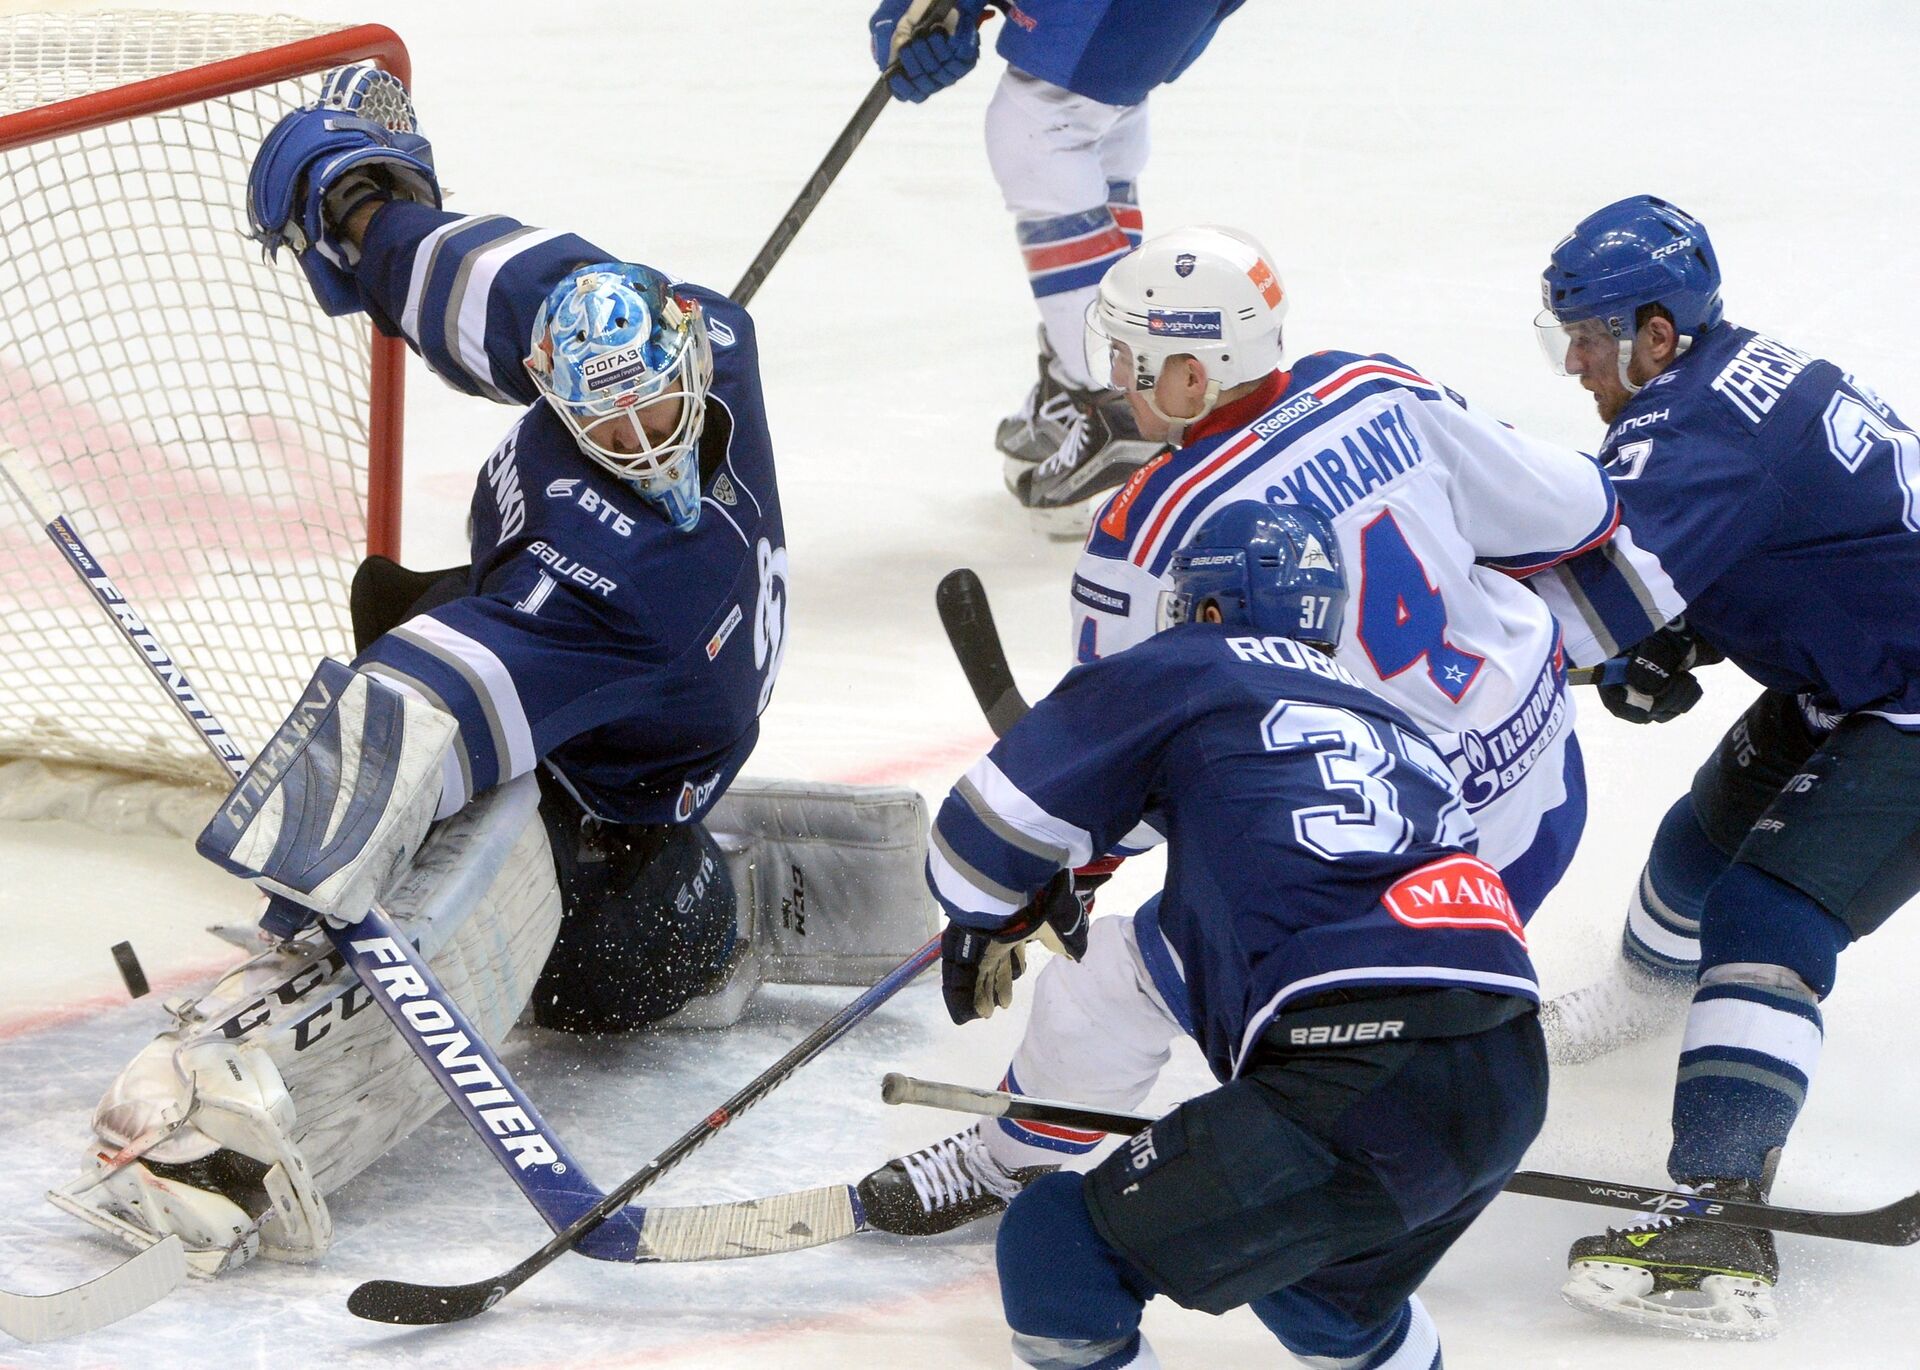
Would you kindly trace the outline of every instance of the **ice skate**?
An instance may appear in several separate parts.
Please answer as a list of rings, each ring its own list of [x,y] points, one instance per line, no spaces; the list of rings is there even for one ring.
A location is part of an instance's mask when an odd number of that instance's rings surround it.
[[[916,1237],[938,1235],[999,1212],[1029,1183],[1059,1166],[1045,1165],[1007,1170],[990,1155],[980,1124],[887,1163],[858,1182],[857,1193],[872,1228],[891,1234]]]
[[[996,431],[996,446],[1003,456],[1003,477],[1010,491],[1016,491],[1019,476],[1058,451],[1074,416],[1076,392],[1059,368],[1057,357],[1048,344],[1043,327],[1040,334],[1039,375],[1021,407],[1001,420]]]
[[[1615,962],[1599,980],[1542,1002],[1540,1021],[1552,1065],[1569,1065],[1587,1062],[1668,1028],[1682,1019],[1691,1000],[1692,981],[1657,976],[1624,959]]]
[[[1081,539],[1100,499],[1122,484],[1162,446],[1141,436],[1121,393],[1073,391],[1074,412],[1058,449],[1041,461],[1020,471],[1009,487],[1029,512],[1035,528],[1058,539]]]
[[[1751,1339],[1771,1337],[1776,1331],[1773,1289],[1779,1275],[1775,1245],[1771,1232],[1691,1219],[1660,1216],[1575,1241],[1569,1253],[1569,1276],[1561,1292],[1572,1306],[1606,1317],[1694,1336]],[[1757,1186],[1747,1181],[1704,1181],[1684,1191],[1756,1202],[1764,1197]]]

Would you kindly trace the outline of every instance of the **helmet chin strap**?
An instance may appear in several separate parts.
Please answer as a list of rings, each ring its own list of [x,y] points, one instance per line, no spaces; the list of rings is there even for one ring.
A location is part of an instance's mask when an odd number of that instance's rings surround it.
[[[1176,418],[1164,412],[1157,404],[1153,390],[1138,391],[1153,415],[1169,427],[1167,442],[1176,449],[1184,444],[1185,428],[1209,415],[1217,405],[1221,389],[1220,382],[1209,379],[1201,407],[1194,415],[1184,418]]]
[[[1623,339],[1618,342],[1618,379],[1630,398],[1636,395],[1644,388],[1644,383],[1636,383],[1630,378],[1629,369],[1635,343],[1634,339]],[[1693,341],[1692,336],[1676,336],[1675,347],[1675,361],[1687,352]]]

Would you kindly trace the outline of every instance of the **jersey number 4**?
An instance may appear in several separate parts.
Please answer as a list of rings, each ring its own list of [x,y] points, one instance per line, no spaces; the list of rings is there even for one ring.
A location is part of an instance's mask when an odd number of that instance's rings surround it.
[[[1485,658],[1461,650],[1447,641],[1448,618],[1443,593],[1434,587],[1390,510],[1383,512],[1360,531],[1361,579],[1357,637],[1382,680],[1391,679],[1424,660],[1430,680],[1452,701],[1458,704],[1472,684]]]

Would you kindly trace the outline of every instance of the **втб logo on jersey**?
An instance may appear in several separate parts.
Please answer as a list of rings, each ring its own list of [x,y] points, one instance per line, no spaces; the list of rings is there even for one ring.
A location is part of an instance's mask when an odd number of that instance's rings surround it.
[[[584,511],[593,515],[598,523],[609,528],[620,537],[630,537],[635,521],[605,497],[577,478],[561,478],[549,482],[544,491],[548,498],[567,500],[575,503]]]

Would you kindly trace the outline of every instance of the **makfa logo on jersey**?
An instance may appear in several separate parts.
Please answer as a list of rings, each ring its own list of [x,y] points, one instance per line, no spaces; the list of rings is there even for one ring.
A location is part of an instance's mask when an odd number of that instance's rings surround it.
[[[1475,856],[1462,853],[1427,864],[1399,879],[1380,897],[1384,907],[1397,922],[1414,929],[1484,930],[1505,932],[1525,947],[1525,932],[1499,874]]]

